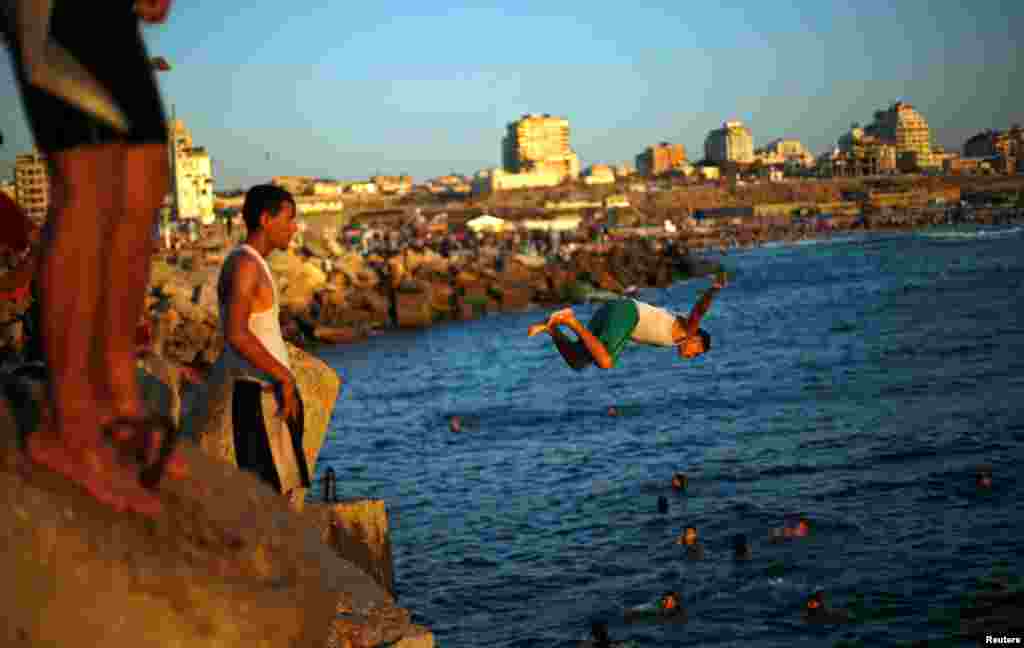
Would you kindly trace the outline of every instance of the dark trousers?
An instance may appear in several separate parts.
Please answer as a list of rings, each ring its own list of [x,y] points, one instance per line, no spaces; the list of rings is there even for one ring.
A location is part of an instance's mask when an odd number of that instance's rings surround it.
[[[232,400],[232,414],[234,443],[237,463],[240,469],[255,472],[259,478],[273,486],[277,491],[281,492],[281,482],[269,444],[262,405],[263,384],[248,380],[237,380],[234,384]],[[309,471],[303,446],[304,422],[304,405],[296,389],[298,408],[296,416],[289,419],[287,423],[303,486],[307,488],[311,486]]]

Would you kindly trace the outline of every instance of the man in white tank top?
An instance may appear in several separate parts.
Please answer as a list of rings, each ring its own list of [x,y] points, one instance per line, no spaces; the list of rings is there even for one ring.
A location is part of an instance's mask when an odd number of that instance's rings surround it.
[[[234,381],[233,405],[236,457],[240,468],[251,470],[286,494],[298,487],[309,487],[309,473],[302,447],[302,407],[279,322],[279,298],[276,283],[265,258],[276,250],[287,250],[297,230],[295,201],[290,193],[274,185],[257,185],[247,192],[242,211],[248,232],[245,241],[231,252],[225,260],[218,282],[218,297],[225,348],[213,371]],[[262,396],[273,392],[279,405],[278,412],[263,412],[274,400]],[[289,425],[290,434],[271,418],[275,415]]]
[[[679,356],[690,359],[701,355],[710,349],[710,335],[699,327],[699,322],[710,307],[713,297],[726,283],[726,273],[718,273],[711,288],[693,308],[688,317],[632,299],[619,299],[606,303],[596,311],[587,325],[583,325],[576,317],[571,308],[560,310],[550,316],[547,322],[533,325],[527,332],[531,337],[543,332],[550,334],[563,358],[572,369],[579,370],[592,364],[604,369],[613,367],[629,340],[644,345],[677,348]],[[565,326],[577,335],[577,341],[571,341],[558,327]]]

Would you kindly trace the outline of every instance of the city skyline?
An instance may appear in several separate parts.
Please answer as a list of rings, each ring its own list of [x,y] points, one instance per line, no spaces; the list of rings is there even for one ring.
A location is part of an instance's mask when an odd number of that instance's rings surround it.
[[[1013,35],[1024,27],[1024,7],[996,0],[976,6],[933,6],[920,0],[893,7],[866,1],[857,10],[800,1],[778,6],[746,3],[725,7],[632,7],[627,11],[571,1],[553,8],[530,2],[518,3],[515,10],[451,8],[442,12],[403,1],[364,7],[329,6],[310,1],[291,4],[287,17],[272,11],[176,0],[167,24],[143,30],[151,54],[167,57],[173,69],[158,76],[169,115],[172,107],[211,153],[218,190],[242,187],[283,173],[359,180],[374,174],[410,174],[417,179],[501,166],[501,140],[507,124],[527,113],[548,113],[569,119],[572,145],[583,165],[630,162],[646,147],[662,141],[683,144],[688,151],[701,152],[707,133],[734,119],[751,129],[755,148],[778,138],[799,139],[815,155],[831,148],[854,122],[869,123],[875,111],[902,100],[912,103],[932,127],[932,143],[958,151],[969,137],[986,128],[1005,128],[1024,117],[1024,74],[1016,68],[1021,53]],[[0,118],[5,143],[0,152],[0,172],[7,179],[16,155],[33,149],[5,49],[0,64],[0,93],[9,108]]]

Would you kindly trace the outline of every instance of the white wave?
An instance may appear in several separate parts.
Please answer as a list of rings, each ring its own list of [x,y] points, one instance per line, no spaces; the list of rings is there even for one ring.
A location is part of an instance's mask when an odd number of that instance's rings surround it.
[[[1024,227],[1018,226],[996,229],[983,229],[968,231],[954,231],[922,232],[918,234],[920,237],[936,240],[974,240],[984,238],[1000,238],[1014,235],[1024,231]]]

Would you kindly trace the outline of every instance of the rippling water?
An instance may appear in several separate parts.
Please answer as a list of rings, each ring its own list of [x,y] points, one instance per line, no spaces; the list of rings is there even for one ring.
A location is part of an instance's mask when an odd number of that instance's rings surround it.
[[[831,646],[845,638],[880,647],[946,635],[939,610],[956,604],[974,579],[1004,560],[1020,575],[1022,479],[1018,469],[1024,438],[1024,231],[1012,228],[857,236],[749,251],[724,258],[736,275],[704,321],[714,340],[713,352],[696,361],[680,361],[672,351],[629,346],[615,370],[572,372],[546,338],[527,338],[526,328],[546,314],[535,311],[374,338],[364,346],[325,350],[322,355],[347,381],[318,468],[335,467],[340,494],[384,498],[390,510],[399,601],[434,630],[439,646],[576,646],[596,617],[608,618],[612,636],[644,646]],[[807,627],[799,619],[803,599],[815,586],[827,589],[830,604],[842,608],[862,596],[869,620],[845,627]],[[685,625],[625,625],[621,611],[653,600],[667,588],[681,591],[691,620]],[[769,545],[767,531],[792,513],[806,513],[814,523],[812,536],[796,545]],[[643,291],[642,300],[687,311],[706,280]],[[702,562],[688,562],[673,541],[687,524],[697,526],[708,556]],[[729,538],[741,532],[752,538],[754,561],[733,564]],[[996,485],[988,496],[974,493],[974,466],[992,464]],[[689,494],[678,497],[666,485],[676,469],[690,474]],[[462,433],[449,432],[446,419],[456,413],[465,421]],[[670,497],[669,515],[657,515],[656,498]],[[618,406],[620,417],[607,417],[608,405]]]

